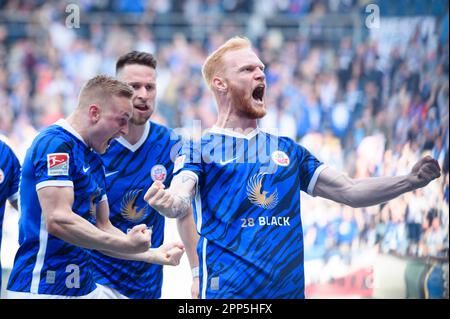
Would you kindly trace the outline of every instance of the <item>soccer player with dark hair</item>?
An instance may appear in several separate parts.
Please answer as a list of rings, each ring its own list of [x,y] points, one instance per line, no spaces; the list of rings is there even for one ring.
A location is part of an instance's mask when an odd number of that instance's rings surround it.
[[[180,219],[186,212],[191,200],[195,198],[194,214],[199,234],[200,268],[200,289],[202,298],[304,298],[304,274],[303,237],[300,210],[300,191],[355,207],[369,206],[388,201],[406,192],[425,186],[440,175],[440,168],[436,160],[426,157],[416,163],[409,174],[404,176],[353,179],[323,164],[306,149],[289,138],[263,132],[257,126],[257,120],[266,114],[265,94],[266,88],[264,65],[253,50],[250,41],[245,38],[236,37],[229,40],[210,55],[203,65],[204,79],[213,93],[218,106],[218,118],[215,126],[203,136],[199,144],[189,143],[182,150],[175,164],[175,176],[168,190],[156,180],[144,197],[150,205],[166,216]]]
[[[146,191],[154,181],[158,181],[169,186],[172,179],[173,163],[172,159],[177,155],[177,151],[173,149],[179,145],[179,137],[171,130],[149,120],[155,109],[156,87],[156,60],[151,53],[133,51],[121,56],[116,63],[116,74],[118,79],[130,85],[134,92],[132,100],[133,110],[127,134],[113,141],[102,158],[106,171],[106,191],[110,207],[110,217],[112,224],[123,231],[133,227],[138,223],[142,223],[152,230],[152,247],[164,247],[170,251],[177,244],[163,244],[164,238],[164,218],[144,201],[143,197]],[[108,288],[110,298],[134,298],[145,299],[161,297],[163,270],[161,265],[112,258],[94,250],[92,253],[94,276],[97,282]],[[192,213],[178,220],[178,226],[191,266],[195,268],[198,264],[198,258],[195,250],[198,239],[195,229]],[[198,277],[195,277],[192,285],[193,297],[198,296]]]

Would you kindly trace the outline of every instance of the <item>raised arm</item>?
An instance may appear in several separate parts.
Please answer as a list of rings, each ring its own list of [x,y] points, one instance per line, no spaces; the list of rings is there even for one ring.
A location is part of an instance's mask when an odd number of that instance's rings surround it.
[[[174,177],[169,188],[165,190],[165,185],[158,181],[155,181],[148,190],[144,197],[145,201],[162,215],[171,218],[180,218],[188,214],[192,199],[195,194],[195,189],[197,182],[197,176],[192,172],[182,172]]]
[[[101,230],[93,225],[89,222],[72,211],[72,207],[74,199],[73,187],[48,187],[40,188],[37,193],[44,217],[46,225],[47,231],[51,234],[65,241],[74,245],[90,249],[103,250],[108,250],[120,252],[129,252],[136,253],[146,251],[150,244],[150,237],[149,232],[141,227],[134,229],[127,235],[112,234]]]
[[[411,171],[408,175],[392,177],[379,177],[360,179],[352,179],[345,175],[329,167],[325,169],[321,172],[314,188],[313,195],[325,198],[353,207],[364,207],[379,204],[390,200],[406,192],[414,190],[425,186],[430,182],[440,176],[440,168],[438,162],[430,156],[426,156],[416,163]]]

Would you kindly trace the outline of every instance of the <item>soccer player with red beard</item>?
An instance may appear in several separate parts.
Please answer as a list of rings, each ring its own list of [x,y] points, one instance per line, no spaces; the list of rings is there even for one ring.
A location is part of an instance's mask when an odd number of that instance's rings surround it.
[[[218,119],[216,125],[206,133],[198,144],[188,143],[180,152],[175,164],[173,181],[167,190],[159,181],[154,183],[144,197],[151,206],[167,217],[182,218],[186,213],[192,198],[195,202],[194,209],[197,231],[200,235],[198,248],[200,264],[200,284],[201,298],[304,298],[304,276],[303,237],[300,210],[300,191],[355,207],[369,206],[388,201],[406,192],[425,186],[440,175],[440,167],[434,159],[426,157],[416,163],[409,174],[404,176],[353,179],[323,164],[306,149],[289,138],[266,133],[257,128],[257,120],[266,114],[265,95],[266,87],[264,65],[255,53],[248,38],[235,37],[229,40],[210,55],[203,65],[203,75],[216,100],[218,107]]]

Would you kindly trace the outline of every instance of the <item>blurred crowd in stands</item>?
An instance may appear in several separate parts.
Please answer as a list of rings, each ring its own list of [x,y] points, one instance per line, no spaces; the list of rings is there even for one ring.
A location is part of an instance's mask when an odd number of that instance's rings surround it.
[[[411,18],[425,11],[432,19],[432,24],[411,23],[402,40],[387,47],[385,40],[370,35],[373,30],[365,30],[367,35],[358,41],[352,36],[339,37],[336,45],[311,41],[306,34],[286,39],[282,31],[272,29],[252,39],[266,67],[268,115],[260,121],[261,127],[279,129],[280,134],[291,137],[309,149],[324,162],[357,178],[375,176],[407,174],[415,162],[425,154],[430,154],[438,160],[443,170],[442,177],[423,189],[402,196],[386,204],[362,209],[355,209],[304,195],[302,205],[306,260],[318,259],[327,260],[337,255],[343,262],[350,262],[353,254],[366,247],[376,247],[380,252],[411,256],[429,256],[448,257],[449,237],[449,149],[448,1],[405,1],[380,1],[381,13],[388,12],[395,20],[409,12]],[[173,128],[191,127],[194,120],[201,120],[202,129],[210,127],[215,123],[216,111],[213,99],[201,77],[201,66],[208,53],[233,35],[246,33],[231,22],[220,24],[200,42],[176,31],[170,39],[159,40],[148,23],[122,24],[115,22],[116,14],[127,12],[141,13],[149,17],[178,12],[191,24],[199,23],[197,14],[216,15],[247,13],[249,23],[255,15],[267,17],[277,14],[290,14],[300,18],[314,14],[362,12],[367,1],[346,0],[324,1],[290,0],[229,1],[203,0],[171,1],[79,1],[82,27],[78,29],[65,27],[64,1],[31,1],[0,1],[0,12],[22,14],[23,19],[0,21],[0,133],[8,138],[21,159],[37,131],[70,113],[74,107],[80,87],[86,80],[99,73],[113,75],[116,57],[131,50],[147,51],[157,55],[158,85],[157,111],[152,119]],[[82,21],[84,13],[110,12],[108,22]],[[387,30],[393,34],[401,30]]]

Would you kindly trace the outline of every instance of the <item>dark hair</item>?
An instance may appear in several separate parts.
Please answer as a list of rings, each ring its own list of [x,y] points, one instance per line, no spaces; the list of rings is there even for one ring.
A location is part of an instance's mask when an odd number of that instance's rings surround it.
[[[152,54],[144,52],[132,51],[122,56],[121,56],[116,63],[116,73],[126,65],[135,64],[143,65],[156,69],[157,62],[155,58]]]

